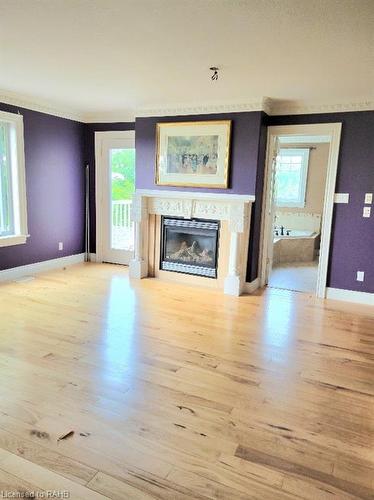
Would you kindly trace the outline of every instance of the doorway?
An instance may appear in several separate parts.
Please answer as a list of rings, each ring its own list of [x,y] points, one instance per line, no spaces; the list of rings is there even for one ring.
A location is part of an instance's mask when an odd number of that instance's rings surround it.
[[[96,261],[128,265],[133,256],[134,244],[134,226],[130,218],[132,199],[135,188],[135,131],[120,131],[116,132],[95,132],[96,186]]]
[[[261,285],[314,294],[320,297],[325,297],[330,238],[341,128],[341,124],[296,125],[269,127],[268,134],[266,173],[261,260]]]

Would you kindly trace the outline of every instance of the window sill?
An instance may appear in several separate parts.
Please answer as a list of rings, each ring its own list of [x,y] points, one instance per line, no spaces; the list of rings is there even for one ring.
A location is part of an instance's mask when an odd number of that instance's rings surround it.
[[[9,236],[6,236],[0,237],[0,247],[12,246],[21,244],[25,244],[29,235],[13,235]]]

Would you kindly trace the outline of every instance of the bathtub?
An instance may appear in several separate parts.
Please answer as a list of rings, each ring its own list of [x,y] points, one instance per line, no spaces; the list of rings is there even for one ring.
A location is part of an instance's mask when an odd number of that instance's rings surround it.
[[[274,236],[273,253],[273,264],[300,262],[311,262],[316,259],[320,242],[320,234],[316,232],[303,230],[291,230],[289,235],[283,235]]]

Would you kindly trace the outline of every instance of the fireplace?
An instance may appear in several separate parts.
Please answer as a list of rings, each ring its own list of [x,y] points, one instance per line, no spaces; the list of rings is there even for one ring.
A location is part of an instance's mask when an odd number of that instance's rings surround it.
[[[160,269],[170,271],[196,275],[212,278],[217,278],[218,246],[219,229],[220,225],[219,221],[194,219],[184,219],[178,218],[162,217],[162,230],[160,260]]]

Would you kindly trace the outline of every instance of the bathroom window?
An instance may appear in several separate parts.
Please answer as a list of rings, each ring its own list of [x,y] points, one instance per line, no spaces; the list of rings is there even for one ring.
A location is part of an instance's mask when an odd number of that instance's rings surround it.
[[[276,162],[275,189],[275,194],[276,206],[281,207],[305,207],[306,190],[308,172],[309,154],[309,149],[298,149],[284,148],[279,151]]]
[[[0,247],[26,243],[27,233],[26,193],[25,186],[24,146],[23,137],[23,119],[22,115],[4,112],[0,112]]]

